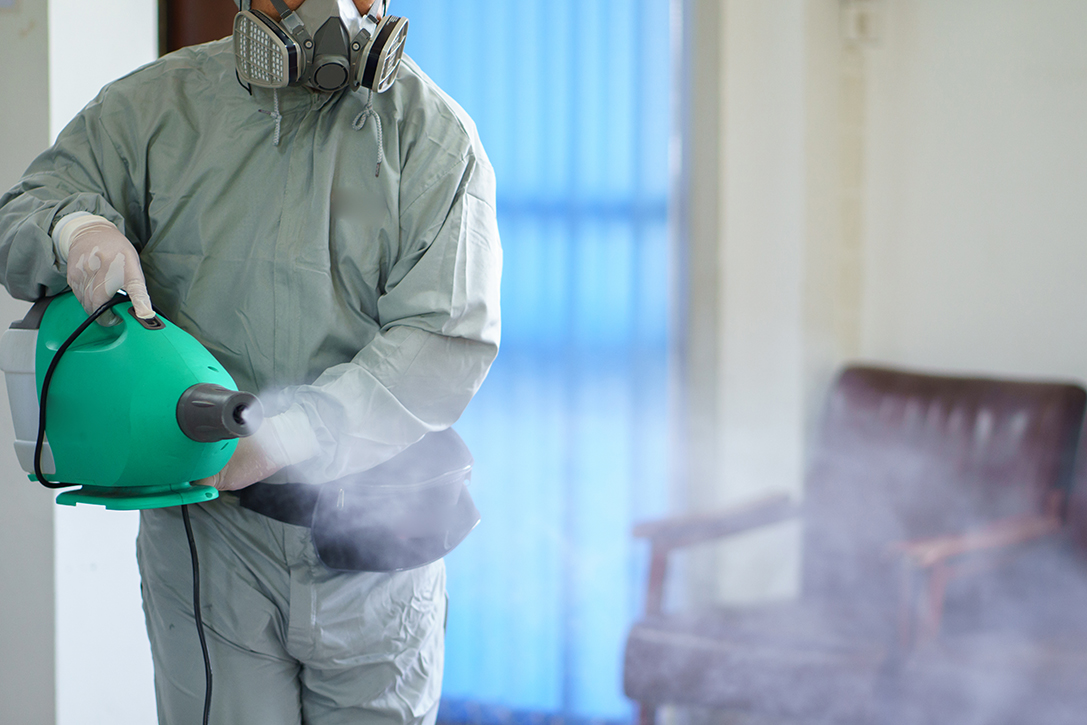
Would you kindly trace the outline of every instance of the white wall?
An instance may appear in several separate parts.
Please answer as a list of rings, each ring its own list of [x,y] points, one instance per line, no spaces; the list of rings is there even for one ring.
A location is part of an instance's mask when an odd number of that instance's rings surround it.
[[[11,428],[5,398],[0,422],[0,478],[5,489],[5,506],[0,508],[0,572],[4,592],[0,603],[0,721],[16,723],[143,724],[156,720],[150,654],[143,625],[134,552],[137,515],[83,507],[73,509],[52,505],[53,494],[28,483],[13,457]],[[153,0],[118,0],[90,5],[72,0],[24,0],[11,11],[0,10],[0,58],[6,71],[0,79],[0,185],[7,189],[103,84],[157,56],[157,2]],[[0,293],[0,324],[4,328],[28,306]]]
[[[722,292],[719,340],[720,477],[718,504],[729,505],[770,491],[798,491],[803,469],[804,403],[804,306],[805,223],[804,0],[729,0],[725,3],[723,75],[723,159],[721,201],[723,212],[719,264]],[[793,570],[779,564],[795,550],[796,526],[777,527],[746,535],[719,550],[719,596],[733,600],[787,593],[792,588]]]
[[[868,168],[863,350],[872,359],[924,367],[1003,374],[1087,379],[1087,41],[1087,4],[1079,0],[897,0],[887,3],[884,43],[869,52]]]
[[[54,638],[53,536],[52,503],[42,488],[29,482],[16,461],[12,444],[14,438],[5,389],[0,389],[0,556],[0,721],[30,725],[51,725],[54,721]],[[13,184],[38,151],[48,144],[48,40],[45,2],[21,2],[10,8],[0,4],[0,99],[0,187],[6,190]],[[20,319],[29,305],[14,301],[0,290],[0,329],[6,329],[12,320]]]
[[[158,0],[113,0],[91,3],[79,0],[48,0],[50,85],[49,89],[51,142],[76,113],[92,99],[103,85],[158,57]]]
[[[826,384],[843,355],[840,291],[844,286],[841,271],[839,124],[840,43],[837,0],[729,0],[719,6],[721,25],[716,41],[719,71],[692,89],[695,98],[711,95],[719,102],[719,138],[716,246],[717,299],[693,299],[692,306],[714,304],[718,312],[712,334],[716,348],[713,477],[692,481],[692,500],[699,508],[724,507],[782,491],[799,497],[806,463],[806,443]],[[713,549],[714,599],[735,602],[794,596],[799,584],[800,549],[798,521],[740,535]],[[713,0],[692,0],[687,11],[712,17]],[[698,220],[691,220],[692,244],[705,244]],[[706,187],[709,174],[702,168],[690,186]],[[694,589],[699,589],[703,565],[695,564]],[[704,139],[693,138],[690,144],[710,148]],[[689,333],[696,340],[708,331],[700,328]]]

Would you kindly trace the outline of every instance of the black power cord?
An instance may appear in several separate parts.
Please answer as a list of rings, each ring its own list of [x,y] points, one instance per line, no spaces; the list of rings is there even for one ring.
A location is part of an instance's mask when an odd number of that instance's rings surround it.
[[[118,294],[95,310],[65,341],[59,348],[53,357],[44,376],[40,398],[38,431],[36,441],[34,457],[34,469],[37,480],[44,486],[51,489],[57,489],[73,486],[78,484],[47,481],[41,468],[41,456],[45,438],[46,424],[47,399],[49,387],[56,368],[62,356],[80,335],[94,322],[109,309],[128,300],[127,296]]]
[[[200,606],[199,564],[194,537],[189,514],[189,504],[181,506],[183,519],[185,527],[191,555],[193,575],[193,591],[194,615],[205,667],[206,687],[202,725],[208,725],[212,693],[212,671],[204,631]]]
[[[34,469],[37,480],[44,486],[51,489],[64,488],[80,484],[53,482],[47,480],[41,468],[41,456],[45,439],[47,400],[49,387],[56,368],[61,358],[68,349],[85,330],[109,309],[128,300],[127,296],[118,294],[94,311],[65,341],[58,349],[51,361],[43,380],[39,409],[39,422],[34,455]],[[212,674],[209,655],[206,643],[200,607],[199,562],[188,509],[190,505],[182,505],[181,509],[192,561],[194,614],[196,626],[202,652],[206,677],[206,689],[202,725],[208,725],[212,692]]]

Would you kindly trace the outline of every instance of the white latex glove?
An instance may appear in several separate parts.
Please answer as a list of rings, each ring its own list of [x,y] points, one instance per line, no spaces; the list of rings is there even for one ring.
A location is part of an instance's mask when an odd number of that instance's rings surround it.
[[[269,477],[283,467],[277,460],[264,449],[256,435],[240,439],[234,453],[224,468],[214,476],[196,481],[196,485],[211,486],[221,491],[238,490]]]
[[[307,460],[318,453],[318,442],[304,414],[298,410],[290,410],[285,413],[267,418],[253,436],[240,439],[234,453],[224,468],[216,475],[194,482],[198,485],[211,486],[223,491],[237,490],[266,479],[284,467]]]
[[[88,315],[110,299],[121,289],[127,292],[137,316],[146,319],[154,316],[138,254],[129,240],[109,221],[99,216],[87,214],[70,219],[65,218],[56,226],[59,231],[55,233],[55,247],[58,258],[67,262],[67,282]],[[104,324],[116,324],[117,318],[109,313],[98,320]]]

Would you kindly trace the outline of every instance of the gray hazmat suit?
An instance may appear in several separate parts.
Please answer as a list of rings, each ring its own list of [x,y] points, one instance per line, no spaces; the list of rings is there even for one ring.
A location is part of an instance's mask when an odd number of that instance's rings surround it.
[[[451,426],[482,382],[498,350],[501,252],[495,216],[493,172],[469,117],[406,57],[391,90],[371,97],[368,91],[317,94],[301,88],[247,91],[236,82],[230,39],[175,52],[109,85],[77,116],[0,201],[0,279],[14,297],[31,300],[66,288],[65,270],[54,255],[51,233],[58,219],[77,211],[110,219],[137,247],[153,304],[212,351],[242,389],[262,395],[267,414],[289,417],[311,457],[270,480],[319,483],[373,467],[429,432]],[[215,678],[212,721],[237,723],[419,722],[433,719],[440,690],[445,603],[443,562],[397,574],[333,573],[318,564],[306,530],[242,509],[231,494],[192,512],[204,583],[203,610]],[[138,548],[148,629],[154,656],[161,723],[198,722],[203,699],[203,669],[193,623],[190,573],[185,535],[177,508],[142,512]]]

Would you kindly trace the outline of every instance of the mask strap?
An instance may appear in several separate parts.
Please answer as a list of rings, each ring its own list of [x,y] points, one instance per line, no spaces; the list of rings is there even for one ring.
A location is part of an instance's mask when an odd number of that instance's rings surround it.
[[[252,96],[252,88],[251,84],[244,83],[240,78],[240,74],[236,68],[235,72],[236,78],[240,86],[247,90],[250,96]]]
[[[293,12],[286,4],[283,0],[271,0],[271,3],[280,16],[281,20],[285,20],[287,16],[291,15]]]
[[[287,6],[284,0],[271,0],[272,5],[280,16],[280,20],[290,33],[303,43],[308,49],[313,45],[309,34],[299,16]]]

